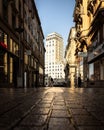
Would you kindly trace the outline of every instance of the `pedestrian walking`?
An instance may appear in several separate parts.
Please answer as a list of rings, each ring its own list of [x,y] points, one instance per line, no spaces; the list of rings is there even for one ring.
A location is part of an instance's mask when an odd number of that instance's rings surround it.
[[[81,77],[79,75],[78,80],[78,87],[81,87]]]
[[[53,82],[54,82],[52,77],[51,80],[51,87],[53,87]]]

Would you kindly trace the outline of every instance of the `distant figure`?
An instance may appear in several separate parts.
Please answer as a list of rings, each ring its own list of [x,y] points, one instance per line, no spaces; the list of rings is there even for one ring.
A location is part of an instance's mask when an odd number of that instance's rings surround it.
[[[81,87],[81,79],[79,75],[78,80],[78,87]]]
[[[54,82],[52,77],[51,80],[51,87],[53,87],[53,82]]]

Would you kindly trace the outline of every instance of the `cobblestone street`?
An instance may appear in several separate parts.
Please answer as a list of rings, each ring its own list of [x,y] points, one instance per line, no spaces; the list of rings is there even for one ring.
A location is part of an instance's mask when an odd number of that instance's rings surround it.
[[[47,87],[46,88],[42,88],[34,89],[30,88],[26,89],[18,88],[20,89],[5,88],[1,88],[0,91],[0,130],[104,130],[104,89],[98,88],[75,88],[49,87],[51,88]]]

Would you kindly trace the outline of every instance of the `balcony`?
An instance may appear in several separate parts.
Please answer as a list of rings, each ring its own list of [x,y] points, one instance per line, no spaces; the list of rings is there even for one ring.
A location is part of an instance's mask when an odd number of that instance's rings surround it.
[[[94,5],[93,0],[88,0],[88,2],[87,9],[89,13],[90,11],[93,15],[94,9],[93,10]]]
[[[76,7],[75,12],[76,15],[80,13],[80,11],[79,7]]]
[[[82,18],[80,14],[77,14],[75,17],[75,22],[78,24],[82,24]]]
[[[77,37],[79,38],[81,35],[81,31],[77,31],[76,36]]]
[[[99,8],[97,11],[91,24],[91,28],[88,34],[89,35],[97,32],[97,30],[99,30],[104,23],[104,8]]]

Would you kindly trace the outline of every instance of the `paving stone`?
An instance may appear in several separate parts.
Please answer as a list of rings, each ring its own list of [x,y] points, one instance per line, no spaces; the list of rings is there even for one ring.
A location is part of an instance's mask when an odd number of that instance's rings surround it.
[[[71,107],[70,111],[72,115],[89,115],[89,113],[84,109],[72,109]]]
[[[75,129],[69,121],[69,119],[67,118],[51,118],[49,123],[49,127],[48,130],[75,130]]]
[[[63,110],[55,110],[55,108],[52,112],[51,118],[52,117],[56,117],[54,118],[60,117],[58,118],[63,117],[69,117],[68,112]]]
[[[39,88],[37,92],[35,89],[33,89],[29,88],[24,90],[25,89],[0,89],[0,113],[1,111],[0,120],[0,130],[13,130],[12,128],[14,127],[14,130],[65,130],[95,130],[103,130],[104,128],[104,89],[98,88],[90,88],[92,89],[86,88],[74,88],[76,89],[57,87],[59,88],[50,87],[52,88]],[[49,125],[49,129],[47,128]]]
[[[40,126],[45,125],[47,119],[47,115],[31,115],[33,114],[29,115],[24,119],[23,120],[20,124],[20,126]]]
[[[66,106],[64,105],[54,105],[53,104],[52,109],[61,110],[59,109],[63,110],[67,110]]]
[[[5,113],[5,115],[1,116],[0,119],[0,126],[6,126],[11,125],[15,122],[21,119],[22,114],[23,116],[23,111],[21,111],[16,108],[17,109],[12,109],[14,110],[7,112],[9,113]]]
[[[43,128],[41,127],[27,127],[29,126],[24,127],[26,126],[22,127],[24,126],[18,127],[20,126],[13,128],[13,130],[45,130],[44,126]]]
[[[50,108],[51,106],[51,104],[49,103],[43,104],[45,103],[39,103],[37,106],[37,107],[42,108]]]
[[[64,101],[62,94],[61,97],[59,93],[58,92],[58,97],[57,95],[54,99],[54,101]]]
[[[79,104],[79,102],[76,98],[76,100],[74,99],[69,99],[68,101],[66,97],[66,104],[73,104],[74,103]]]
[[[12,102],[10,102],[3,104],[2,105],[0,108],[0,115],[1,115],[10,110],[11,110],[17,106],[21,104],[22,103],[18,103],[18,101],[16,102],[10,101]]]
[[[0,130],[8,130],[9,129],[7,125],[7,127],[5,126],[0,126]]]
[[[31,111],[32,116],[33,115],[48,115],[50,111],[50,109],[48,108],[44,108],[46,107],[40,108],[37,107],[35,108]]]
[[[97,112],[91,112],[91,114],[95,116],[98,120],[100,120],[104,122],[104,111],[101,111]]]
[[[80,125],[85,126],[83,125],[87,126],[85,125],[89,126],[93,125],[94,126],[99,126],[103,124],[99,121],[95,119],[91,116],[87,115],[77,115],[79,116],[74,116],[73,118],[75,122],[78,126],[82,126]]]
[[[73,108],[78,109],[82,109],[84,107],[80,104],[73,103],[69,103],[67,104],[66,104],[68,108]]]
[[[52,102],[52,100],[43,100],[39,103],[44,104],[51,104]]]
[[[89,112],[99,112],[99,106],[98,108],[95,104],[94,106],[87,106],[83,108],[87,108],[85,109]]]
[[[43,102],[50,103],[53,101],[53,98],[44,97],[46,98],[43,97],[41,101],[41,102],[45,103]]]
[[[104,130],[104,126],[82,126],[77,128],[80,130]]]
[[[65,102],[63,101],[59,101],[55,100],[53,103],[53,105],[65,105]]]
[[[30,110],[31,112],[31,108],[35,105],[34,104],[33,105],[34,101],[29,102],[31,101],[29,99],[26,104],[26,101],[25,103],[18,106],[10,111],[9,110],[6,114],[5,112],[4,115],[0,116],[0,126],[3,126],[6,125],[4,126],[11,125],[11,126],[20,120],[22,119],[20,118],[23,118]]]

